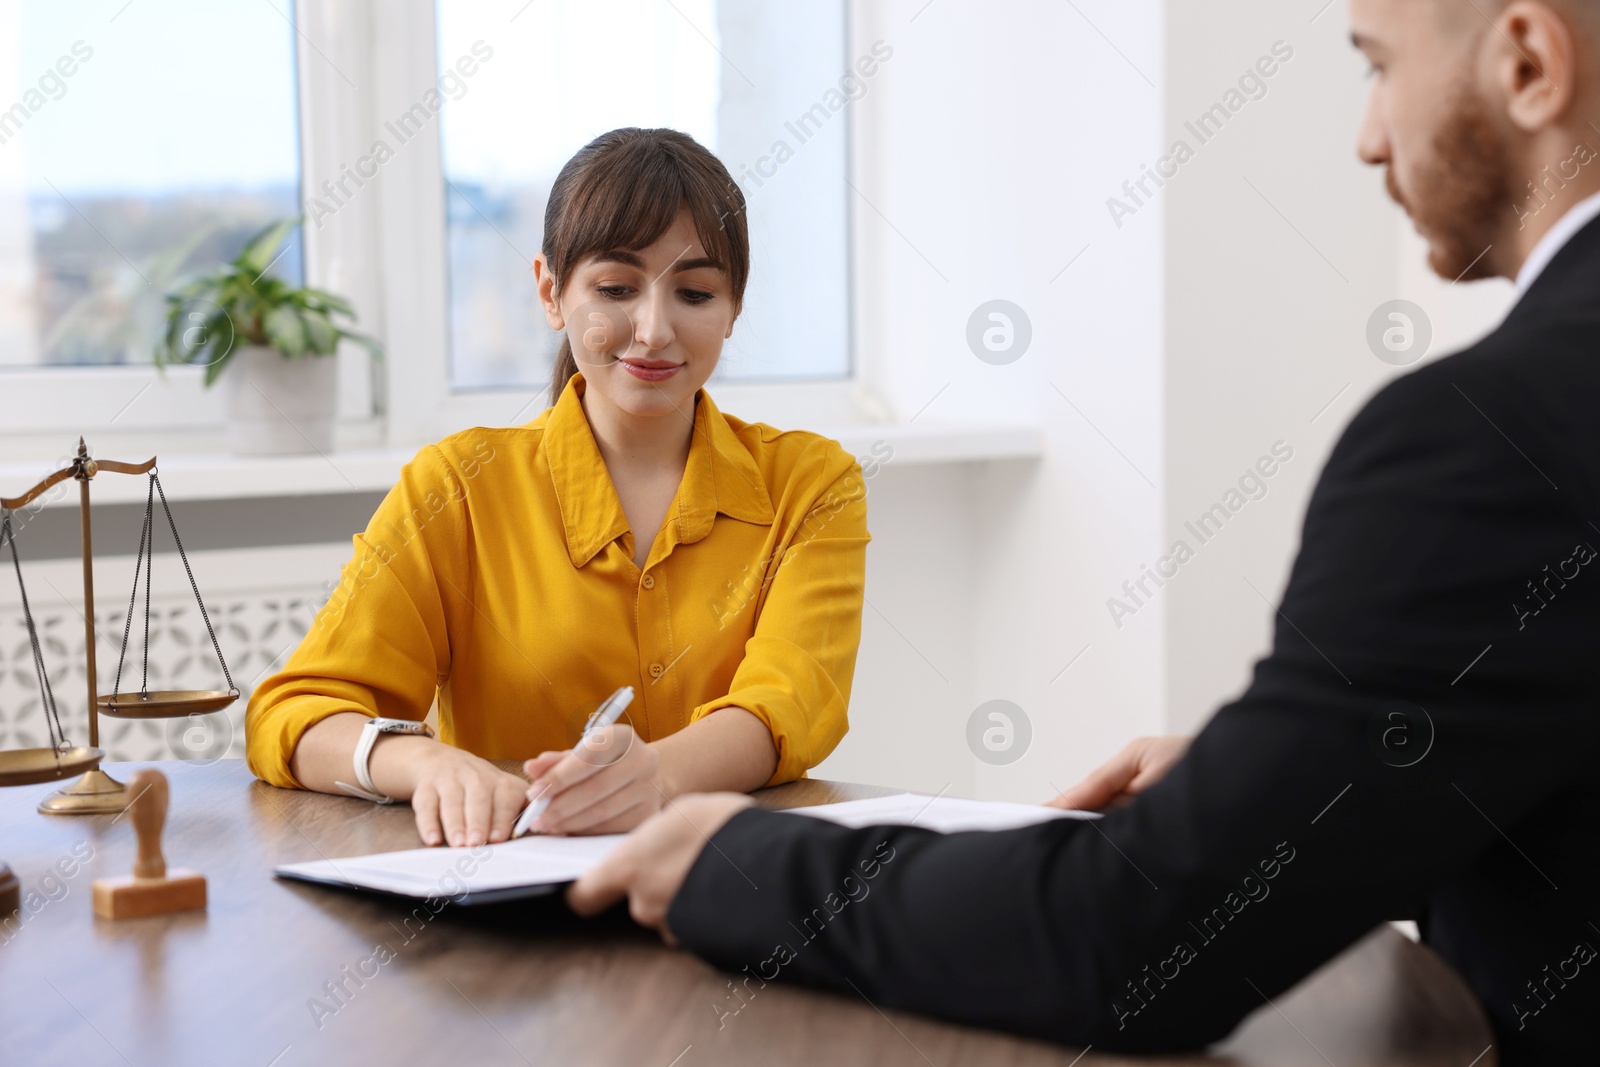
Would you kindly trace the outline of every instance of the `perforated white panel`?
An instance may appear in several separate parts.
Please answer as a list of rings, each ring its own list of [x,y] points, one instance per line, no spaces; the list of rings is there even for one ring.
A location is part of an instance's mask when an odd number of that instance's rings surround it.
[[[192,554],[191,559],[223,652],[241,697],[231,708],[207,715],[161,720],[100,719],[100,744],[110,760],[213,759],[244,755],[243,714],[253,687],[281,665],[306,632],[348,550],[343,545],[304,548]],[[29,598],[67,739],[80,745],[88,742],[81,565],[55,561],[29,566],[25,536],[20,543]],[[227,685],[177,556],[158,555],[150,612],[149,689],[227,689]],[[49,737],[9,553],[0,569],[0,749],[47,746]],[[132,583],[132,558],[98,560],[95,571],[99,691],[113,691]],[[137,692],[141,685],[144,622],[142,593],[135,611],[120,691]]]

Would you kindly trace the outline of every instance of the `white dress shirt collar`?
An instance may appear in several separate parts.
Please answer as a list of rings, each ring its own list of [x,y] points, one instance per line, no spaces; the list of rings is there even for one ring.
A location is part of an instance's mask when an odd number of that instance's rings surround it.
[[[1535,245],[1516,275],[1515,286],[1518,299],[1522,297],[1565,244],[1588,223],[1600,215],[1600,191],[1580,201],[1559,218]]]

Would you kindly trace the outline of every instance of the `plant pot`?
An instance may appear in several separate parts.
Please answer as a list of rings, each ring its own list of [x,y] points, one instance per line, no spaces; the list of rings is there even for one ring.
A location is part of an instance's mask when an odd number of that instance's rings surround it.
[[[337,401],[337,365],[334,357],[306,356],[290,359],[271,347],[244,346],[232,355],[222,372],[229,447],[237,455],[277,455],[331,452],[333,446],[333,432]]]

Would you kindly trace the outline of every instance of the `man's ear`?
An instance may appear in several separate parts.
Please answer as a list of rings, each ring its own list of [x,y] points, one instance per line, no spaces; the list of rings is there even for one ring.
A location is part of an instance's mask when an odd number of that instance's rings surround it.
[[[533,261],[533,269],[539,299],[544,311],[547,322],[552,329],[560,331],[565,328],[564,318],[561,311],[554,277],[543,251],[537,253]]]
[[[1546,0],[1514,0],[1500,14],[1487,41],[1491,51],[1490,70],[1493,83],[1506,102],[1506,114],[1519,129],[1529,134],[1560,123],[1575,98],[1575,80],[1578,74],[1580,42],[1570,22]]]

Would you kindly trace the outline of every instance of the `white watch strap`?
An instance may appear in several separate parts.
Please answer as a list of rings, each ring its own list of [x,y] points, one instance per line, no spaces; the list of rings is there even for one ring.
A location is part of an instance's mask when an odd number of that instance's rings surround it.
[[[369,765],[371,752],[382,731],[374,721],[370,720],[364,726],[353,755],[353,766],[359,787],[342,781],[334,782],[337,786],[352,794],[379,804],[394,804],[394,799],[378,792],[370,776]]]
[[[387,804],[394,803],[393,799],[361,788],[342,781],[336,781],[335,785],[353,795],[379,804]]]

